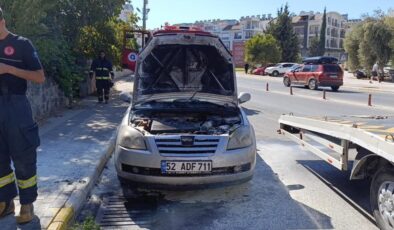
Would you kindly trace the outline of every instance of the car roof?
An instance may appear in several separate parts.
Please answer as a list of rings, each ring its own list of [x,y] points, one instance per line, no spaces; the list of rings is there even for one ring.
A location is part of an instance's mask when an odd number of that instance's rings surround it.
[[[319,56],[315,57],[305,58],[303,61],[304,64],[338,64],[338,59],[334,57],[326,56]]]

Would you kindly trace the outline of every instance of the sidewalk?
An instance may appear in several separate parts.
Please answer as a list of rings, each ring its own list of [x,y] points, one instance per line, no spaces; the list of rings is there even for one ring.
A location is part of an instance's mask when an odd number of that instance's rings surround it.
[[[81,207],[105,165],[113,150],[116,130],[129,104],[121,101],[118,97],[119,92],[113,92],[110,104],[97,104],[97,100],[94,96],[83,100],[72,110],[65,111],[61,116],[49,119],[40,127],[41,145],[38,150],[38,158],[39,196],[35,206],[35,211],[38,219],[24,226],[18,226],[18,229],[64,229],[67,223]],[[14,216],[10,216],[0,221],[1,230],[17,229]],[[126,80],[132,80],[128,75],[116,79],[115,89],[122,88]],[[19,211],[19,201],[16,199],[16,215]]]
[[[345,70],[344,83],[344,87],[353,88],[357,88],[362,90],[371,91],[385,92],[394,94],[394,83],[390,82],[383,82],[379,83],[378,81],[373,81],[372,85],[368,79],[357,79],[357,78],[353,76],[353,74],[346,71]]]

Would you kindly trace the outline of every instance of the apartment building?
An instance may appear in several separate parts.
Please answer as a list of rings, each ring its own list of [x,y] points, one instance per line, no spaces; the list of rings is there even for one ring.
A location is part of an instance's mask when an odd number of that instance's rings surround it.
[[[269,14],[264,14],[262,15],[258,15],[241,17],[239,20],[210,20],[198,21],[194,23],[186,23],[178,24],[178,26],[195,26],[219,36],[228,49],[232,52],[237,66],[242,66],[244,63],[244,46],[245,42],[255,35],[263,33],[274,18]],[[335,12],[327,12],[326,43],[326,55],[340,58],[344,53],[344,39],[346,35],[346,32],[350,31],[354,25],[361,22],[361,19],[351,20],[348,19],[348,15]],[[316,36],[320,36],[320,32],[323,20],[323,13],[310,11],[308,12],[303,11],[298,15],[293,17],[292,22],[294,30],[297,35],[299,40],[302,58],[308,56],[312,38]]]
[[[326,17],[327,21],[326,34],[326,55],[335,57],[339,58],[344,52],[344,40],[347,30],[351,27],[347,15],[343,15],[337,12],[327,12]],[[294,29],[298,36],[300,43],[301,53],[303,57],[308,56],[308,51],[310,47],[312,38],[320,36],[323,19],[323,13],[315,12],[317,13],[312,12],[302,12],[297,16],[293,18],[293,23]]]

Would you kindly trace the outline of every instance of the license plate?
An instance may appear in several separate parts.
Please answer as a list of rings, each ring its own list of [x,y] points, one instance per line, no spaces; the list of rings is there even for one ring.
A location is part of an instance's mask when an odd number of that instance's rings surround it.
[[[164,174],[203,174],[210,173],[212,170],[212,161],[162,161],[161,164],[161,172]]]
[[[338,78],[338,75],[330,75],[330,78]]]

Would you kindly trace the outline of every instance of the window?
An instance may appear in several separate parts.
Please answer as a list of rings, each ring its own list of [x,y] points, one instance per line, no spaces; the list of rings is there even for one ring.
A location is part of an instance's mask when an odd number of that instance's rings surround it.
[[[319,65],[311,65],[311,72],[317,72],[317,71],[319,67]]]
[[[304,65],[303,70],[302,68],[302,72],[311,72],[312,66],[313,65]]]
[[[242,39],[242,33],[241,32],[238,32],[234,33],[234,39]]]
[[[328,24],[332,23],[331,22],[331,17],[328,17]]]
[[[327,36],[328,34],[330,37],[331,32],[330,34],[331,30],[330,28],[327,28]]]
[[[337,65],[324,65],[324,72],[334,72],[336,73],[341,71],[341,68]]]
[[[288,68],[293,66],[293,64],[283,64],[283,68]]]

